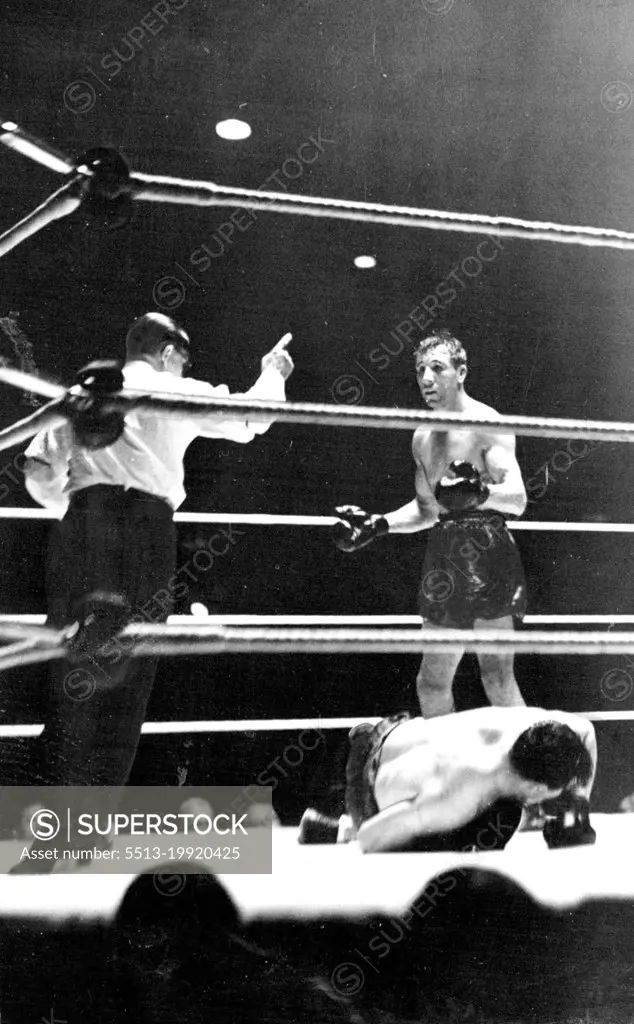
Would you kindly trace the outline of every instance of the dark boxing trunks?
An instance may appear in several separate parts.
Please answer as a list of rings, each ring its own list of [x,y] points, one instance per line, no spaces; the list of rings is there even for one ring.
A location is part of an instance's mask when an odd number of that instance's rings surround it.
[[[510,615],[521,620],[524,616],[527,602],[525,578],[518,550],[504,518],[500,513],[488,510],[471,510],[442,516],[431,532],[424,561],[419,603],[420,615],[432,625],[466,629],[472,628],[475,619],[495,619]]]
[[[352,730],[349,737],[350,747],[346,771],[346,810],[357,830],[366,821],[380,812],[374,794],[374,787],[384,743],[390,734],[410,717],[406,712],[380,721],[375,727],[366,722]],[[390,852],[427,852],[485,850],[503,849],[520,824],[522,805],[513,800],[497,800],[490,808],[481,812],[470,822],[460,828],[441,834],[426,834],[395,848]]]
[[[383,746],[388,736],[401,724],[409,719],[409,714],[404,712],[382,720],[375,726],[365,723],[353,729],[349,735],[349,752],[346,770],[346,811],[350,816],[356,829],[367,819],[377,814],[379,810],[374,794],[374,785],[380,761]]]

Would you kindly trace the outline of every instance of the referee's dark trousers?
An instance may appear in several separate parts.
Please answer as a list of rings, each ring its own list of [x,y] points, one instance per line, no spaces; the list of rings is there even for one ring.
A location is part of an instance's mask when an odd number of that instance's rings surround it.
[[[176,546],[173,510],[167,502],[141,491],[116,486],[96,485],[73,494],[65,518],[53,527],[49,543],[46,573],[48,623],[56,628],[73,621],[78,601],[97,590],[121,594],[128,601],[133,621],[164,622],[169,614],[170,578],[174,575]],[[45,718],[45,727],[39,739],[34,768],[40,784],[64,786],[80,785],[125,786],[135,757],[157,667],[157,657],[132,658],[124,641],[114,641],[81,667],[61,660],[52,663],[49,704]]]

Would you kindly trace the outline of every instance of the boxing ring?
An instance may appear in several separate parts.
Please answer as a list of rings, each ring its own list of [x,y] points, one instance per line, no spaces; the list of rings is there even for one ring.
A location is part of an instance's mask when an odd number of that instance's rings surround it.
[[[273,872],[271,876],[223,875],[223,882],[247,919],[270,915],[309,916],[374,912],[400,913],[438,873],[476,867],[502,871],[541,902],[561,909],[591,898],[634,896],[634,883],[628,853],[634,830],[632,815],[592,815],[598,836],[596,846],[549,851],[539,833],[516,833],[506,851],[465,854],[361,854],[356,843],[338,846],[299,846],[296,828],[273,828]],[[531,628],[525,631],[421,629],[417,616],[172,616],[165,625],[130,621],[117,635],[132,656],[260,654],[414,654],[449,651],[459,645],[474,653],[507,651],[545,655],[634,654],[634,629],[610,632],[611,626],[634,626],[634,615],[526,616],[530,627],[591,626],[592,630]],[[130,172],[122,158],[111,150],[94,150],[74,161],[7,121],[0,126],[0,142],[71,179],[24,220],[0,236],[0,256],[52,222],[91,202],[110,217],[127,217],[133,201],[246,208],[280,214],[347,219],[362,222],[548,241],[552,243],[634,250],[634,233],[547,223],[255,191]],[[100,415],[121,418],[134,409],[293,424],[391,430],[482,428],[515,435],[629,443],[634,442],[634,423],[513,416],[471,419],[459,414],[319,404],[176,397],[122,389],[114,377],[97,385],[85,378],[69,390],[9,368],[0,368],[0,383],[41,395],[48,403],[28,417],[0,432],[0,451],[20,444],[42,429],[70,421],[80,440],[86,406]],[[0,910],[7,914],[40,914],[45,904],[52,916],[111,916],[129,883],[130,875],[100,875],[96,864],[70,876],[10,878],[0,874]],[[0,616],[0,670],[67,657],[74,634],[72,629],[52,630],[39,615]],[[185,722],[145,722],[144,735],[282,731],[313,728],[342,730],[371,719],[335,716],[331,718]],[[334,525],[336,517],[319,515],[289,516],[198,512],[175,514],[176,522],[249,524],[260,526],[320,529]],[[512,531],[633,533],[634,523],[509,522]],[[0,519],[45,520],[56,518],[44,509],[0,509]],[[0,725],[0,739],[36,737],[42,724]],[[577,711],[593,721],[633,721],[634,711]],[[0,843],[0,863],[15,856],[14,840]]]
[[[540,833],[520,832],[513,837],[504,851],[468,853],[434,853],[362,854],[356,843],[331,846],[305,846],[297,844],[297,827],[273,828],[273,870],[271,875],[223,874],[222,883],[236,904],[245,922],[275,918],[302,919],[337,917],[360,918],[374,913],[400,917],[436,876],[452,874],[459,878],[469,869],[498,872],[524,889],[535,901],[559,911],[571,910],[589,900],[634,898],[634,883],[630,853],[634,839],[634,819],[632,815],[592,814],[592,820],[597,832],[596,846],[549,851]],[[21,877],[0,875],[0,911],[4,917],[47,917],[59,921],[77,918],[111,920],[134,874],[100,874],[98,864],[86,866],[76,873]],[[0,868],[15,862],[23,842],[11,840],[0,843]],[[138,870],[157,869],[157,864],[140,862]],[[127,837],[119,837],[113,848],[122,849]],[[169,873],[178,874],[178,863],[169,865]]]

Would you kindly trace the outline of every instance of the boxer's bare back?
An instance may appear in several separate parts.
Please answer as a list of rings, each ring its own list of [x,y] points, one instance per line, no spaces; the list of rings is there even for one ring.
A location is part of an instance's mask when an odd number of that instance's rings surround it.
[[[375,797],[380,811],[404,801],[411,801],[422,813],[431,831],[458,827],[501,796],[509,796],[512,791],[506,787],[508,753],[520,734],[538,722],[553,721],[567,725],[589,744],[594,734],[591,724],[575,715],[530,707],[506,708],[488,707],[430,720],[416,718],[402,724],[389,735],[384,745],[374,787]],[[517,790],[517,797],[526,799],[527,794]]]

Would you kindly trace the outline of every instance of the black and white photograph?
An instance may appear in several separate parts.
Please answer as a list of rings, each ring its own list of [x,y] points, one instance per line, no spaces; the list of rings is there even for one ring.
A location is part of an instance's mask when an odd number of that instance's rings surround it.
[[[298,1024],[630,1024],[634,1011],[634,597],[632,568],[634,435],[634,8],[628,0],[142,0],[4,0],[0,22],[0,1024]]]

